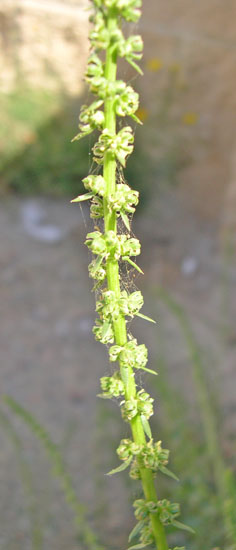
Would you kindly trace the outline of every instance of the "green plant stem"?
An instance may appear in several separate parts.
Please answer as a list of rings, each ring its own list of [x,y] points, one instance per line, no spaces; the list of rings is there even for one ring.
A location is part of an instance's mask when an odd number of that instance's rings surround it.
[[[103,176],[106,182],[106,191],[103,203],[104,205],[104,220],[105,232],[110,230],[117,232],[116,216],[115,212],[109,210],[107,198],[116,190],[116,161],[113,157],[112,153],[107,152],[104,159]],[[119,269],[118,261],[111,257],[107,262],[107,281],[108,289],[114,292],[117,298],[121,296]],[[148,501],[157,501],[157,496],[152,472],[142,467],[140,468],[142,484],[145,497]],[[166,538],[165,530],[157,514],[152,514],[151,519],[153,531],[156,543],[157,550],[168,550],[168,546]],[[136,396],[136,385],[133,371],[131,367],[120,366],[121,376],[125,386],[125,399],[128,400]],[[117,320],[113,320],[113,325],[116,344],[122,346],[127,342],[127,334],[125,317],[120,314]],[[116,133],[116,117],[113,99],[108,98],[105,102],[105,122],[104,127],[114,134]],[[105,73],[105,77],[110,81],[116,81],[117,64],[116,55],[108,48],[106,56]],[[140,445],[144,444],[146,440],[140,416],[136,415],[130,423],[134,441]],[[111,13],[108,22],[108,28],[111,30],[117,27],[117,19],[116,15]]]
[[[214,409],[207,385],[207,383],[200,351],[193,334],[186,314],[183,308],[163,289],[159,288],[158,291],[158,295],[179,322],[186,342],[193,368],[193,372],[197,390],[197,395],[205,436],[208,452],[208,454],[212,462],[215,481],[220,497],[223,498],[225,493],[224,484],[224,464],[219,444],[219,440],[215,410]]]
[[[79,527],[85,544],[89,550],[105,550],[97,541],[97,538],[87,523],[85,515],[85,509],[78,499],[74,488],[72,479],[64,464],[63,458],[56,444],[52,441],[48,432],[38,422],[31,414],[12,398],[5,394],[2,398],[4,403],[18,416],[25,422],[34,434],[43,445],[52,465],[52,473],[59,479],[67,502],[74,513],[74,520],[76,527]]]
[[[15,448],[15,457],[19,465],[20,472],[23,486],[28,503],[28,509],[30,520],[31,538],[32,546],[32,550],[42,550],[43,544],[43,534],[41,530],[40,522],[39,517],[33,484],[33,478],[31,470],[26,461],[23,455],[23,446],[21,441],[8,418],[1,410],[0,413],[0,424],[5,430],[8,436],[11,440]]]

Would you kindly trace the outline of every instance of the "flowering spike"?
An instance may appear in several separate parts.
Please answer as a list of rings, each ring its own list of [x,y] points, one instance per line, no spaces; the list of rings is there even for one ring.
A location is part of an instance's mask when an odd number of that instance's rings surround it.
[[[138,343],[134,337],[127,333],[127,322],[137,316],[154,323],[156,322],[140,312],[143,305],[143,298],[140,291],[128,292],[123,289],[120,265],[125,262],[142,274],[141,268],[132,259],[140,254],[141,247],[138,239],[130,236],[130,223],[139,199],[139,194],[122,180],[122,167],[126,167],[126,162],[134,147],[134,134],[131,126],[127,125],[117,131],[117,117],[130,117],[136,122],[141,122],[136,115],[139,105],[139,95],[132,87],[116,77],[118,57],[124,58],[141,75],[142,71],[138,64],[142,59],[143,42],[139,35],[124,36],[122,29],[122,20],[136,23],[141,15],[141,0],[92,0],[94,12],[91,18],[93,25],[90,35],[92,51],[89,57],[85,77],[91,92],[97,98],[88,106],[83,104],[79,118],[79,132],[73,141],[79,139],[95,131],[101,132],[93,148],[93,157],[98,166],[102,168],[102,173],[90,174],[83,181],[87,193],[76,198],[72,202],[91,200],[91,219],[104,218],[103,229],[97,229],[87,234],[85,243],[94,256],[89,266],[89,275],[96,280],[95,288],[97,292],[96,310],[98,317],[93,328],[94,338],[109,347],[110,363],[118,362],[120,368],[110,376],[101,377],[102,398],[118,399],[122,416],[130,426],[131,438],[121,440],[117,453],[122,465],[110,471],[108,475],[120,472],[130,467],[130,478],[141,480],[145,497],[134,502],[135,514],[138,522],[130,534],[129,540],[140,539],[129,549],[138,550],[150,545],[161,550],[169,550],[166,535],[166,525],[172,524],[178,528],[182,525],[176,519],[179,515],[179,506],[166,500],[158,500],[154,483],[154,478],[159,472],[177,479],[167,467],[170,452],[162,447],[161,441],[154,442],[148,419],[153,415],[153,398],[143,389],[137,389],[134,372],[138,369],[154,374],[158,374],[147,367],[148,356],[146,346]],[[121,181],[116,181],[117,165],[121,174]],[[117,224],[121,219],[121,229],[117,230]],[[105,63],[99,56],[101,51],[103,59],[105,50]]]

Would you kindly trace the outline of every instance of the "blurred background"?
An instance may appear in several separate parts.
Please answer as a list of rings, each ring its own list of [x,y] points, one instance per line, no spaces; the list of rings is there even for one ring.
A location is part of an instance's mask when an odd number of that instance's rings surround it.
[[[82,191],[81,179],[87,175],[92,165],[92,138],[70,143],[77,131],[79,108],[90,99],[83,78],[88,50],[89,0],[1,0],[0,11],[1,42],[0,61],[0,182],[1,342],[0,393],[9,395],[35,418],[2,400],[0,407],[0,550],[31,550],[97,549],[92,530],[105,550],[119,550],[127,547],[127,536],[134,523],[131,502],[140,495],[140,489],[125,473],[110,477],[103,475],[119,463],[115,452],[121,437],[128,437],[128,430],[121,420],[117,404],[98,400],[99,378],[110,371],[105,349],[93,340],[94,300],[87,272],[88,253],[83,244],[87,232],[91,227],[88,210],[69,202]],[[121,63],[119,77],[130,82],[140,94],[139,117],[144,121],[144,127],[135,127],[135,151],[128,163],[125,176],[129,184],[141,192],[141,200],[132,228],[142,244],[141,266],[145,276],[135,276],[135,283],[144,293],[146,314],[158,320],[155,326],[140,320],[132,323],[132,333],[149,347],[150,368],[158,371],[159,377],[145,376],[145,383],[155,398],[156,414],[151,423],[155,437],[171,450],[170,467],[180,479],[179,483],[158,477],[158,496],[181,503],[182,520],[196,530],[195,536],[182,532],[169,532],[169,546],[186,546],[188,550],[236,550],[235,426],[236,422],[236,293],[236,217],[235,84],[236,45],[235,32],[236,4],[234,0],[173,0],[145,1],[140,26],[130,26],[133,33],[141,32],[145,46],[142,64],[144,77],[136,76],[129,66]]]

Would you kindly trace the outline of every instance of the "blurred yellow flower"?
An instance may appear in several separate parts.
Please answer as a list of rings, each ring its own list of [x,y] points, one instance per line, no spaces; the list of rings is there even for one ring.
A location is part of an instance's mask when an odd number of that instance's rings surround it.
[[[152,58],[148,60],[146,64],[147,69],[152,72],[156,72],[160,70],[161,69],[163,65],[162,61],[158,58]]]
[[[136,112],[137,117],[142,121],[140,122],[145,122],[147,120],[148,116],[148,110],[145,108],[140,107]]]
[[[196,113],[194,112],[187,112],[182,116],[182,120],[183,124],[188,125],[188,126],[195,125],[197,123],[198,117]]]

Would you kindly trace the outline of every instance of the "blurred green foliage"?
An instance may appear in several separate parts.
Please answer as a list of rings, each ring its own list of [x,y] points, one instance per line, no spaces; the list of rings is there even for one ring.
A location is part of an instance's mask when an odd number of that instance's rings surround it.
[[[78,192],[82,186],[80,182],[87,172],[90,160],[88,142],[84,141],[77,145],[71,144],[71,140],[76,130],[76,118],[75,105],[64,98],[44,92],[28,90],[21,90],[5,97],[1,110],[5,111],[0,138],[2,183],[1,187],[3,191],[30,194],[42,193],[57,196],[68,193],[70,195]]]
[[[97,168],[93,163],[91,149],[96,137],[88,137],[78,142],[70,143],[77,131],[80,105],[87,102],[87,97],[70,98],[62,93],[28,88],[20,85],[15,91],[7,94],[0,93],[0,114],[1,118],[0,137],[0,194],[11,193],[27,195],[41,194],[55,196],[67,195],[72,197],[81,192],[83,188],[81,181],[88,173]],[[160,186],[177,183],[179,170],[183,165],[182,153],[170,120],[167,125],[168,114],[165,109],[166,133],[162,130],[159,136],[154,132],[155,120],[159,127],[159,116],[154,112],[154,119],[150,116],[146,122],[144,140],[139,128],[136,128],[136,141],[134,153],[128,162],[125,172],[125,178],[131,186],[139,190],[141,197],[141,205],[145,203],[154,191],[153,184],[157,190]],[[155,148],[155,154],[150,154],[151,146]],[[167,139],[167,135],[171,136],[172,131],[172,139]]]
[[[174,484],[159,477],[159,492],[167,495],[171,500],[180,502],[182,515],[185,523],[192,526],[195,531],[195,536],[179,533],[173,533],[171,543],[181,545],[186,544],[187,550],[197,550],[201,548],[205,550],[226,550],[224,532],[224,526],[221,513],[221,504],[215,489],[214,481],[209,465],[209,457],[202,432],[197,419],[193,422],[184,396],[179,394],[166,377],[167,370],[164,357],[160,357],[158,363],[159,378],[156,384],[158,396],[161,401],[160,407],[163,419],[159,428],[159,435],[163,440],[163,446],[167,440],[171,441],[170,449],[171,453],[171,468],[180,478],[180,482]]]
[[[194,392],[197,403],[197,416],[193,419],[189,407],[183,394],[174,388],[167,375],[168,370],[164,355],[160,355],[158,362],[157,369],[160,376],[153,381],[161,400],[161,411],[162,418],[160,430],[165,444],[165,440],[171,441],[171,469],[181,477],[181,484],[169,484],[166,489],[166,480],[160,479],[161,491],[166,494],[169,488],[169,498],[182,504],[182,510],[185,523],[191,525],[196,531],[195,537],[190,537],[184,533],[184,538],[173,539],[174,544],[186,544],[186,536],[188,550],[198,550],[202,548],[206,550],[236,550],[236,533],[235,529],[236,521],[236,494],[235,475],[232,465],[226,461],[222,448],[222,442],[220,436],[221,417],[218,405],[219,397],[209,380],[208,364],[204,360],[204,354],[196,339],[189,319],[184,308],[163,288],[158,287],[156,292],[159,301],[163,303],[169,313],[175,319],[177,327],[182,335],[184,348],[187,350],[194,383]],[[162,342],[166,340],[164,331]]]
[[[73,100],[47,92],[27,89],[19,89],[13,93],[7,95],[1,94],[0,111],[2,122],[0,133],[0,152],[1,156],[0,167],[1,193],[13,192],[19,194],[43,194],[56,196],[65,195],[74,196],[83,189],[81,181],[93,168],[91,149],[94,139],[87,137],[79,142],[71,143],[71,140],[77,132],[77,124],[79,108],[81,102],[81,98]],[[129,164],[126,173],[126,178],[131,180],[131,184],[142,189],[145,196],[147,193],[147,179],[145,175],[145,169],[147,162],[145,155],[140,152],[140,147],[137,146],[135,157]],[[153,171],[149,170],[149,180]]]

